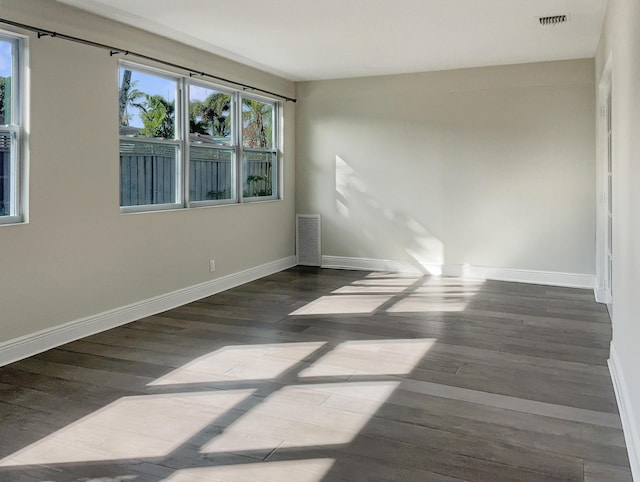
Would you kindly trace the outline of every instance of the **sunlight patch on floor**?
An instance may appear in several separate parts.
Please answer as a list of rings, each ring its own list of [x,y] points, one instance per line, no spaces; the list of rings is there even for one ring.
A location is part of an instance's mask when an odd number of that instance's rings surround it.
[[[364,279],[355,281],[350,285],[355,286],[393,286],[410,287],[422,278],[421,276],[396,274],[392,277],[384,276],[373,276],[377,273],[371,273]]]
[[[238,380],[264,380],[276,378],[283,373],[323,346],[326,342],[303,342],[299,343],[287,343],[252,345],[229,346],[208,354],[204,355],[161,377],[148,384],[149,386],[202,383]]]
[[[350,371],[355,375],[404,375],[410,373],[434,344],[438,340],[433,338],[428,339],[376,340],[350,341],[342,343],[308,368],[300,372],[300,378],[308,377],[331,376],[338,370]]]
[[[315,385],[289,386],[271,395],[228,427],[224,431],[202,447],[201,453],[239,452],[250,451],[257,456],[266,456],[273,450],[279,448],[316,447],[348,443],[352,441],[369,421],[373,413],[380,408],[401,382],[398,381],[383,381],[379,382],[342,383]],[[367,402],[368,410],[362,411],[343,410],[336,406],[330,407],[324,404],[334,396],[358,396]]]
[[[482,287],[484,280],[478,279],[467,279],[432,276],[418,276],[411,274],[374,272],[366,275],[363,279],[359,279],[333,290],[330,295],[322,296],[291,313],[290,316],[319,315],[336,315],[371,314],[381,311],[392,313],[414,313],[457,312],[464,311],[471,300]]]
[[[465,310],[471,300],[482,287],[483,281],[479,280],[462,280],[458,278],[445,278],[433,277],[425,279],[424,283],[413,287],[410,293],[396,298],[395,302],[384,311],[391,313],[422,313],[445,312],[460,312]]]
[[[253,394],[255,389],[207,392],[181,393],[124,397],[5,458],[0,461],[0,467],[23,465],[56,464],[140,458],[165,457],[225,413]]]
[[[371,314],[392,298],[392,295],[338,295],[336,296],[323,296],[292,312],[289,316],[314,315],[345,314]]]
[[[469,301],[460,297],[449,298],[438,296],[434,297],[414,295],[410,295],[399,300],[392,306],[385,310],[389,313],[417,313],[440,312],[457,312],[464,311]]]
[[[287,461],[261,462],[214,467],[203,467],[178,470],[170,476],[164,480],[168,482],[209,482],[218,481],[251,482],[259,481],[264,482],[280,482],[285,480],[300,482],[320,482],[335,463],[335,459],[310,459]]]
[[[423,278],[423,275],[419,274],[412,273],[394,272],[387,272],[377,271],[375,272],[370,272],[364,276],[364,280],[379,279],[394,279],[398,280],[403,279],[407,280],[410,279],[417,280]]]
[[[394,285],[386,286],[385,285],[379,286],[370,285],[368,286],[357,285],[353,284],[355,285],[350,285],[339,288],[333,291],[332,294],[376,294],[397,293],[401,293],[405,291],[407,287],[401,286],[392,286]]]

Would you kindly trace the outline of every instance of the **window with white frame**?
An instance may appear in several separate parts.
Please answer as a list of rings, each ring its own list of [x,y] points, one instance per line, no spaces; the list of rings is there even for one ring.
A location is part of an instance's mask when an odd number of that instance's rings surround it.
[[[277,193],[277,152],[275,148],[276,112],[276,103],[249,97],[242,96],[242,156],[243,178],[243,196],[249,198],[268,198],[275,197]]]
[[[277,101],[242,94],[238,91],[188,77],[168,74],[122,62],[120,70],[119,122],[120,126],[120,203],[124,211],[132,211],[219,204],[278,198],[277,173]]]
[[[237,197],[236,182],[236,153],[237,149],[236,134],[233,121],[235,107],[234,94],[205,84],[188,83],[189,102],[189,200],[191,204],[213,201],[235,201]]]
[[[180,173],[181,139],[179,125],[177,121],[180,107],[178,88],[179,79],[148,70],[134,69],[124,65],[120,70],[119,113],[120,145],[120,203],[121,207],[139,206],[174,207],[181,202],[181,177]]]
[[[0,33],[0,224],[20,222],[23,218],[20,187],[23,168],[22,128],[23,123],[22,114],[22,73],[23,65],[22,56],[23,39]]]

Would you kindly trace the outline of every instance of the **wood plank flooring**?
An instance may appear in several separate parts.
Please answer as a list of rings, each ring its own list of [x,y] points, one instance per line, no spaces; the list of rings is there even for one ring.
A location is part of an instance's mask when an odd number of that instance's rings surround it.
[[[461,481],[632,481],[624,441],[607,365],[611,328],[605,308],[595,303],[590,291],[513,283],[379,273],[294,268],[176,309],[80,340],[0,369],[0,480],[5,481]]]

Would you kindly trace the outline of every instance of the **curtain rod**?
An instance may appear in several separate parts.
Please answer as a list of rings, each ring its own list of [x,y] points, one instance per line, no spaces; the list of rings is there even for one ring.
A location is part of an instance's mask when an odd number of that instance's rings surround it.
[[[65,40],[110,51],[109,52],[110,56],[121,54],[127,56],[133,56],[142,59],[154,62],[188,72],[190,77],[197,76],[207,77],[241,87],[245,90],[248,89],[277,97],[290,102],[296,102],[296,99],[270,91],[232,80],[187,67],[182,65],[167,61],[143,54],[128,50],[61,33],[56,32],[2,18],[0,18],[0,23],[9,25],[31,31],[37,33],[38,38],[45,37],[59,38]]]

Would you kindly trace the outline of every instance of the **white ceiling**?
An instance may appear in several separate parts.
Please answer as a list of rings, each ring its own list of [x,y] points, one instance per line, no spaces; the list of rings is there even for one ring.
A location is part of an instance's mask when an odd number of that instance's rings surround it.
[[[163,35],[294,80],[307,80],[363,76],[590,57],[594,56],[608,0],[269,0],[59,0],[65,3]],[[571,18],[567,24],[551,27],[541,27],[536,17],[569,14]]]

